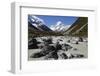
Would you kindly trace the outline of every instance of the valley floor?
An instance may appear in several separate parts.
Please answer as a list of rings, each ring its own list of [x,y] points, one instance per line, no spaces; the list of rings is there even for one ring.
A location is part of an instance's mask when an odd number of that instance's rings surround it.
[[[69,49],[67,50],[69,51],[64,51],[60,50],[57,52],[58,58],[59,59],[65,59],[63,58],[62,58],[61,53],[63,53],[67,55],[69,57],[67,59],[71,59],[69,58],[71,55],[77,56],[75,55],[83,55],[82,59],[83,58],[88,58],[88,42],[87,38],[83,38],[83,41],[81,42],[79,42],[77,37],[70,37],[66,36],[68,37],[63,36],[59,36],[55,37],[57,36],[52,36],[53,41],[52,39],[53,43],[53,44],[50,45],[52,45],[55,44],[58,40],[60,44],[67,44],[71,46],[73,48]],[[36,60],[50,60],[54,58],[46,59],[46,56],[41,57],[37,58],[32,58],[31,56],[36,53],[39,52],[41,52],[41,49],[28,49],[28,59],[29,61]],[[41,42],[42,42],[41,38],[45,38],[44,39],[48,37],[38,37],[35,39]],[[80,57],[73,57],[72,59],[76,59]],[[67,41],[71,40],[70,41],[70,42]],[[76,43],[77,42],[79,43]]]

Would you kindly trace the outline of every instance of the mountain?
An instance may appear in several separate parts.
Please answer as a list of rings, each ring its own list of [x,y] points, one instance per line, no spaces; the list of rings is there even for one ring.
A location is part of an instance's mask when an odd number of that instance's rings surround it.
[[[61,32],[66,30],[71,26],[69,25],[65,25],[60,21],[59,21],[55,24],[57,25],[51,25],[51,27],[50,28],[54,31]]]
[[[28,38],[38,37],[43,36],[60,36],[64,34],[56,32],[55,32],[48,27],[46,25],[44,21],[36,16],[30,15],[28,15]]]
[[[52,31],[50,28],[45,25],[44,21],[36,16],[32,15],[28,15],[28,26],[36,30],[41,31]]]
[[[88,35],[88,18],[86,17],[80,17],[76,20],[77,21],[73,23],[69,29],[65,31],[64,35],[78,36],[83,36],[87,37]]]
[[[33,29],[34,31],[38,31],[40,29],[37,29],[34,25],[33,27],[32,23],[28,22],[28,27],[29,29]]]

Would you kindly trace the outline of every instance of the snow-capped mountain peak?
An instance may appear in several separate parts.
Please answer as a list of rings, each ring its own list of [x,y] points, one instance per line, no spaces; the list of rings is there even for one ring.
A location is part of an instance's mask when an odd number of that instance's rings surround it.
[[[53,31],[48,27],[46,26],[44,20],[36,16],[32,15],[28,15],[28,22],[33,26],[37,28],[38,30],[43,31]]]
[[[44,20],[39,18],[36,16],[32,16],[36,21],[37,22],[44,24],[45,24]]]
[[[30,16],[29,14],[29,19],[33,24],[34,22],[38,24],[38,26],[40,26],[44,24],[45,24],[44,20],[39,18],[39,17],[32,15]]]
[[[59,20],[56,24],[56,26],[62,25],[62,22],[60,21]]]
[[[71,25],[65,25],[60,21],[59,21],[55,24],[57,25],[51,25],[51,27],[50,28],[54,31],[63,31],[67,30],[70,26]]]

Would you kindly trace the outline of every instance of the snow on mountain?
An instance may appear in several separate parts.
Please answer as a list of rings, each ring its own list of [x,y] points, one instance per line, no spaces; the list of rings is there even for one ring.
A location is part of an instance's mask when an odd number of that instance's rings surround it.
[[[57,25],[51,25],[51,27],[50,28],[54,31],[63,31],[67,30],[70,26],[71,25],[65,25],[60,21],[59,21],[55,24]]]
[[[33,18],[31,18],[34,23],[34,21],[38,23],[40,24],[38,25],[42,25],[45,24],[44,20],[41,19],[36,16],[32,15],[31,17]]]
[[[45,24],[44,21],[36,16],[32,15],[29,15],[28,20],[30,22],[34,25],[34,23],[36,27],[40,26]]]
[[[33,15],[29,15],[28,18],[28,22],[30,23],[35,27],[41,31],[53,31],[48,27],[47,27],[43,19],[42,19],[38,17]]]

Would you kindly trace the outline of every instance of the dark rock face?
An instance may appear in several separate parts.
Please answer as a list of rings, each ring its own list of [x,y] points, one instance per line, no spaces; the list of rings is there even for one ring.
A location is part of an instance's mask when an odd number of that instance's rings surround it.
[[[76,51],[79,49],[75,48],[72,50]]]
[[[62,45],[60,44],[58,43],[60,42],[56,42],[54,45],[55,49],[55,51],[61,50],[62,49]]]
[[[32,40],[28,42],[28,49],[37,49],[38,47],[37,43],[38,45],[38,43],[36,39],[34,37]]]
[[[82,54],[76,54],[75,57],[78,58],[83,58],[85,56]]]
[[[79,42],[77,40],[75,44],[79,44]]]
[[[57,52],[53,51],[55,52],[50,53],[52,54],[47,57],[50,58],[48,57],[53,58],[56,60],[58,59],[58,57]]]
[[[43,41],[49,44],[52,44],[52,38],[47,38],[49,39],[44,39]]]
[[[70,40],[66,41],[69,43],[70,43]]]
[[[62,44],[62,48],[64,51],[68,51],[68,49],[72,49],[73,47],[68,44]]]
[[[51,52],[52,52],[56,49],[54,47],[49,45],[45,43],[45,44],[41,50],[41,52],[37,53],[36,53],[31,57],[36,58],[37,58],[45,56]]]
[[[42,52],[38,52],[40,53],[36,53],[32,55],[31,54],[31,58],[39,58],[43,56],[45,56],[46,52],[45,54]]]
[[[79,42],[83,42],[83,38],[81,37],[79,37]]]
[[[70,59],[74,58],[74,55],[72,53],[69,58]]]
[[[65,45],[67,44],[62,44],[62,47],[63,51],[68,51],[68,46]]]
[[[60,56],[64,59],[68,59],[68,56],[64,53],[63,52]]]
[[[59,39],[59,41],[64,41],[61,39]]]

